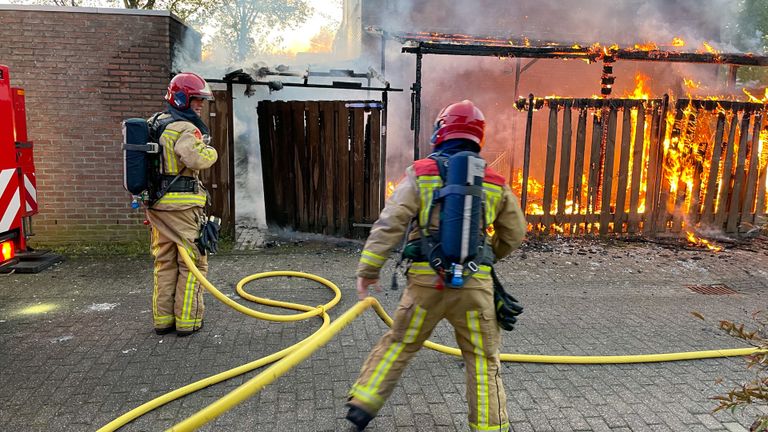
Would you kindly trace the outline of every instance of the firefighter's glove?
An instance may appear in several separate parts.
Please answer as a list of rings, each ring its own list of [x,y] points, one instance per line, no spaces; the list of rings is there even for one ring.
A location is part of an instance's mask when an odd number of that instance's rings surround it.
[[[494,301],[498,325],[503,329],[507,331],[513,330],[518,316],[523,312],[523,308],[516,299],[505,291],[498,278],[496,275],[494,270],[492,273],[494,288]]]
[[[212,215],[207,221],[203,223],[197,243],[198,248],[204,256],[207,252],[211,254],[217,254],[218,242],[221,219]]]

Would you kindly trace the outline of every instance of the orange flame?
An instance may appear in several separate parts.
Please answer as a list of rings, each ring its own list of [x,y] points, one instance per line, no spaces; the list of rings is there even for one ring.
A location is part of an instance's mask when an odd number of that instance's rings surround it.
[[[658,50],[658,45],[654,42],[647,42],[643,44],[636,44],[635,43],[634,48],[638,50],[645,51]]]
[[[705,247],[710,250],[714,252],[718,252],[723,250],[723,248],[712,243],[706,240],[696,236],[693,232],[687,230],[686,235],[688,242],[695,246],[701,247]]]
[[[388,180],[385,192],[385,198],[387,199],[392,195],[394,191],[396,186],[394,182]]]
[[[719,51],[715,50],[709,43],[705,42],[703,42],[703,46],[706,52],[712,54],[719,54]]]
[[[674,37],[672,41],[672,46],[679,47],[681,47],[685,46],[685,41],[682,39],[678,37]]]
[[[683,79],[684,85],[686,88],[691,90],[695,89],[699,89],[701,86],[701,82],[697,82],[692,79],[684,78]]]
[[[768,99],[768,89],[767,87],[764,91],[764,95],[762,99],[760,99],[751,94],[747,89],[743,89],[743,92],[748,96],[749,100],[749,102],[765,104]]]
[[[632,99],[640,99],[649,100],[649,91],[647,87],[647,84],[650,79],[648,76],[642,73],[638,73],[635,77],[635,81],[636,85],[634,91],[630,93],[626,93],[625,96]]]

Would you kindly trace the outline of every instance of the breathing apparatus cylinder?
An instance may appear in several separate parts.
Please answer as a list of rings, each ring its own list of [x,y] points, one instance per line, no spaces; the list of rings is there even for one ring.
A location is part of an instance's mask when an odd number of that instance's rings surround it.
[[[483,198],[482,187],[485,171],[486,161],[476,153],[468,151],[463,151],[450,156],[447,161],[448,169],[445,178],[445,184],[441,194],[443,198],[441,214],[440,241],[445,258],[450,265],[449,269],[452,274],[451,285],[458,287],[463,286],[463,271],[468,258],[473,258],[479,247],[479,243],[483,238],[479,235],[482,221],[482,202]]]

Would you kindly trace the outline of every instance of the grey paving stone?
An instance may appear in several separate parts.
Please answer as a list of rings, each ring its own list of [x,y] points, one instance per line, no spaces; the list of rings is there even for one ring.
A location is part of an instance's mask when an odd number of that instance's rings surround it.
[[[318,329],[319,319],[294,324],[257,321],[235,312],[206,295],[206,328],[190,338],[158,337],[152,332],[150,307],[151,261],[148,257],[73,258],[37,275],[0,276],[0,362],[5,368],[0,377],[0,421],[3,430],[95,430],[126,411],[167,392],[288,347]],[[565,355],[620,355],[742,347],[738,342],[722,334],[714,324],[719,318],[746,322],[768,292],[768,255],[764,249],[731,249],[719,254],[661,248],[652,244],[608,243],[591,240],[552,240],[546,248],[535,244],[496,265],[508,288],[527,307],[515,332],[503,333],[504,352]],[[666,363],[602,365],[503,363],[500,373],[508,395],[508,410],[514,431],[615,431],[619,430],[682,431],[744,431],[754,417],[768,408],[754,407],[734,413],[713,412],[713,397],[751,377],[740,357]],[[297,430],[350,431],[344,416],[347,392],[369,351],[387,328],[374,313],[366,312],[306,361],[201,430]],[[468,429],[463,360],[423,349],[414,359],[390,399],[371,425],[371,431],[464,431]],[[334,280],[344,292],[341,303],[329,313],[333,319],[355,303],[353,270],[359,254],[359,243],[291,243],[270,248],[243,248],[242,252],[211,257],[211,281],[241,304],[231,287],[240,278],[259,271],[297,268]],[[262,368],[167,404],[122,428],[127,432],[166,429],[218,399],[261,372]],[[265,297],[316,305],[331,298],[324,289],[284,278],[249,285],[249,290]],[[685,284],[723,283],[739,291],[737,296],[704,296],[690,293]],[[434,331],[433,340],[455,346],[450,326],[443,323]],[[386,290],[377,295],[386,311],[393,311],[401,293]],[[18,311],[43,301],[57,306],[46,314],[24,315]],[[90,310],[94,304],[118,304],[107,312]],[[702,312],[714,325],[693,318],[691,311]],[[383,280],[392,272],[390,264],[384,269]]]

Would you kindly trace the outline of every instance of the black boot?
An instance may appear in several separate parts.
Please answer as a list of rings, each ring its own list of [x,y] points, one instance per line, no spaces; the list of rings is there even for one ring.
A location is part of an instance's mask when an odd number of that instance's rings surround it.
[[[348,404],[349,410],[346,416],[346,419],[353,423],[357,427],[357,431],[359,432],[364,430],[368,424],[373,418],[372,416],[362,409],[354,405]]]

